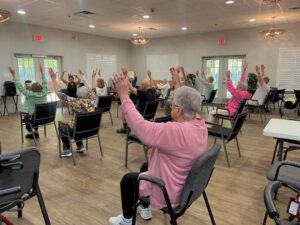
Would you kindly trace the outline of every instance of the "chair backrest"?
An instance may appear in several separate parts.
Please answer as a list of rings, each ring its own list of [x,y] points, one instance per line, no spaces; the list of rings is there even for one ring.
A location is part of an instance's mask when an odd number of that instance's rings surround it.
[[[299,102],[300,104],[300,90],[294,90],[294,92],[297,102]]]
[[[72,139],[81,139],[90,137],[95,135],[99,132],[102,115],[102,111],[101,110],[97,110],[93,112],[83,113],[77,113],[76,115],[74,128],[73,135]]]
[[[212,90],[209,98],[208,103],[212,103],[214,101],[217,91],[217,89],[213,90]]]
[[[227,139],[227,141],[229,141],[236,137],[239,133],[244,123],[244,121],[245,121],[248,114],[248,112],[246,112],[238,114],[236,119],[235,120],[231,129],[231,131]]]
[[[136,104],[137,102],[137,98],[138,98],[136,94],[130,93],[130,95],[129,96],[133,103]]]
[[[55,121],[56,111],[57,106],[57,102],[47,102],[49,103],[37,104],[35,106],[35,111],[33,119],[33,124],[36,125],[41,125],[51,123]]]
[[[275,92],[271,101],[273,103],[275,103],[283,99],[285,93],[285,89],[277,89]]]
[[[233,119],[236,120],[237,116],[242,113],[244,109],[246,104],[246,100],[242,101],[241,101],[237,110],[233,116]]]
[[[164,99],[165,101],[169,99],[170,95],[172,89],[170,87],[167,91],[167,93]]]
[[[6,189],[18,186],[22,187],[21,188],[21,192],[1,197],[0,198],[0,204],[9,201],[20,199],[24,194],[32,192],[32,193],[36,193],[36,189],[38,184],[39,169],[40,161],[40,153],[34,148],[24,150],[20,151],[9,154],[10,155],[20,155],[20,158],[13,161],[14,162],[23,162],[23,167],[17,170],[12,169],[8,168],[3,170],[0,174],[0,190]],[[7,156],[9,155],[4,155]]]
[[[164,123],[169,122],[173,120],[171,116],[172,115],[168,115],[166,116],[155,118],[154,122],[159,123]]]
[[[158,107],[159,101],[150,101],[146,103],[145,108],[143,114],[143,116],[145,120],[149,120],[154,118]]]
[[[97,108],[101,110],[102,110],[103,113],[106,112],[110,111],[112,103],[113,97],[114,96],[99,96],[98,99],[98,103]]]
[[[221,147],[219,144],[215,144],[210,150],[208,150],[202,155],[195,160],[187,178],[184,186],[181,193],[180,199],[179,210],[185,211],[195,200],[199,198],[208,184],[209,181],[214,168],[214,165],[218,156]]]

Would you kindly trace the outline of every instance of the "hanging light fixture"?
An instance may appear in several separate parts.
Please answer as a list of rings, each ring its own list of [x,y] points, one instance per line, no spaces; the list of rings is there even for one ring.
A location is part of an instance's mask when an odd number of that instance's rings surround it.
[[[11,13],[9,11],[0,9],[0,23],[4,22],[10,19]]]
[[[134,37],[130,39],[130,42],[135,45],[143,45],[147,44],[150,40],[149,38],[145,37],[146,36],[142,33],[141,28],[142,27],[139,27],[139,31],[137,35]]]
[[[280,29],[276,28],[274,24],[275,24],[275,21],[276,17],[272,17],[273,20],[272,25],[269,29],[261,31],[260,34],[262,34],[264,37],[269,38],[274,38],[281,35],[285,33],[287,31],[284,29]]]

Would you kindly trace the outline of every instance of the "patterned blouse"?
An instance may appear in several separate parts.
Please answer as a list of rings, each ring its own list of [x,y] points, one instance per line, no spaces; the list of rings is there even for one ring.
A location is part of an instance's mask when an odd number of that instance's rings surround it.
[[[71,105],[72,110],[74,113],[72,118],[68,125],[72,128],[73,128],[75,123],[76,113],[81,113],[94,112],[95,110],[94,105],[96,100],[96,96],[94,91],[90,90],[89,93],[89,97],[87,98],[75,98],[68,96],[65,94],[61,92],[58,92],[57,94],[60,99],[67,102],[70,107]]]

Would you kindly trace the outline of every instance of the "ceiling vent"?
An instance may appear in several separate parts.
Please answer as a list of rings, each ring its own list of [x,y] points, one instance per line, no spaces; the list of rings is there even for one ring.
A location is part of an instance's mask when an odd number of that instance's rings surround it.
[[[287,9],[290,11],[299,11],[300,13],[300,6],[296,7],[293,7]]]
[[[73,15],[85,17],[89,17],[97,14],[94,13],[86,10],[78,12],[77,12],[73,14]]]
[[[274,4],[278,4],[282,2],[282,0],[256,0],[258,3],[263,4],[270,5]]]

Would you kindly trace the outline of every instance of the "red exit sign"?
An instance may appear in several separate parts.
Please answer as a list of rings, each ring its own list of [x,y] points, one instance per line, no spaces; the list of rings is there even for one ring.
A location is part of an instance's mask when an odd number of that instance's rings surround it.
[[[43,36],[40,34],[34,34],[33,36],[33,40],[37,42],[39,42],[43,41]]]
[[[219,45],[225,45],[226,42],[225,39],[219,39],[218,42]]]

